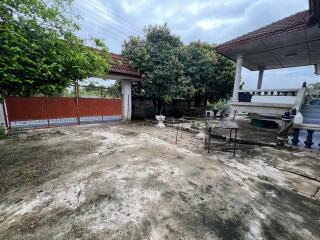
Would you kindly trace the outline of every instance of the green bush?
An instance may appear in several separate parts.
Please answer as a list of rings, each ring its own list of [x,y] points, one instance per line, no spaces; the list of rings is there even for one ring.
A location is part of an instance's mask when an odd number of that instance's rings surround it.
[[[228,108],[227,104],[222,100],[220,100],[214,104],[214,108],[217,110],[222,111],[226,111]]]
[[[207,105],[207,110],[211,110],[211,111],[215,110],[214,107],[214,103],[210,103],[210,101]]]
[[[210,110],[222,111],[226,111],[228,110],[228,106],[227,105],[223,100],[219,100],[218,102],[212,103],[208,103],[207,108]]]
[[[5,137],[6,135],[5,129],[3,125],[0,125],[0,139]]]

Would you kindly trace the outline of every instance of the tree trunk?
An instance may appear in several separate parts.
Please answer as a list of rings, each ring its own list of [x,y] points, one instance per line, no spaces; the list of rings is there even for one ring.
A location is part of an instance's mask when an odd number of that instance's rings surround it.
[[[163,108],[162,110],[163,105],[163,101],[159,99],[158,102],[158,115],[162,115],[162,112]]]
[[[206,111],[207,107],[207,103],[208,99],[207,94],[204,94],[204,108]]]
[[[195,108],[199,107],[199,106],[201,103],[201,97],[199,93],[196,93],[194,96],[194,107],[197,107]]]
[[[154,114],[155,115],[157,115],[157,108],[158,104],[157,103],[157,99],[153,99],[152,102],[153,100]]]

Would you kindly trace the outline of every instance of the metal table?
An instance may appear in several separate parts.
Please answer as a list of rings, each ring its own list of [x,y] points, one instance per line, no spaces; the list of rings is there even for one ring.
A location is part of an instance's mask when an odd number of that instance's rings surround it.
[[[213,134],[213,131],[219,129],[225,130],[229,130],[229,140],[228,142],[212,146],[215,147],[226,145],[231,146],[231,142],[233,141],[233,147],[231,150],[233,150],[233,156],[235,156],[236,148],[236,143],[237,135],[239,127],[237,123],[233,122],[229,122],[231,123],[226,123],[218,125],[213,127],[211,126],[207,128],[207,134],[208,138],[205,143],[205,148],[206,146],[209,154],[210,152],[210,147],[213,145],[210,145],[210,141]],[[232,135],[232,133],[234,130],[234,135]],[[224,150],[228,150],[230,149],[222,149]],[[232,136],[234,136],[233,140],[232,137]],[[215,150],[219,150],[217,149],[215,148]]]

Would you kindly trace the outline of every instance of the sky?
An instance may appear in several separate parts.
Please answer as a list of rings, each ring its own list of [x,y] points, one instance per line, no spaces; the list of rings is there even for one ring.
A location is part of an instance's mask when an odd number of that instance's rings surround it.
[[[85,38],[94,37],[100,38],[104,40],[108,47],[110,52],[121,53],[121,47],[124,40],[130,35],[143,36],[143,26],[167,23],[173,33],[180,36],[181,40],[186,44],[199,40],[208,42],[213,44],[219,44],[293,14],[303,10],[308,9],[308,0],[196,0],[87,0],[75,0],[73,8],[74,13],[82,16],[79,22],[81,29],[78,33],[78,35]],[[301,87],[303,82],[312,83],[320,80],[320,76],[315,75],[313,66],[302,67],[265,71],[262,88],[292,88]],[[242,75],[245,89],[255,89],[257,84],[258,73],[243,68]]]

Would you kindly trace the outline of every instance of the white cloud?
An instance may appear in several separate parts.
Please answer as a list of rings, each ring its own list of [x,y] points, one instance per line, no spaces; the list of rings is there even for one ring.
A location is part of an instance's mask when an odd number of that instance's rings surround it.
[[[233,18],[229,19],[210,19],[202,20],[198,22],[197,23],[198,26],[205,30],[208,30],[214,28],[220,27],[225,24],[233,24],[241,20],[241,18],[236,18],[232,19]]]
[[[122,6],[124,11],[128,13],[139,12],[141,12],[145,6],[151,2],[150,0],[137,0],[133,1],[122,1]]]
[[[237,3],[235,2],[240,2],[244,0],[212,0],[210,1],[193,1],[185,6],[186,11],[184,12],[187,12],[193,15],[197,15],[201,14],[204,10],[209,9],[216,9],[229,7],[231,5]]]

